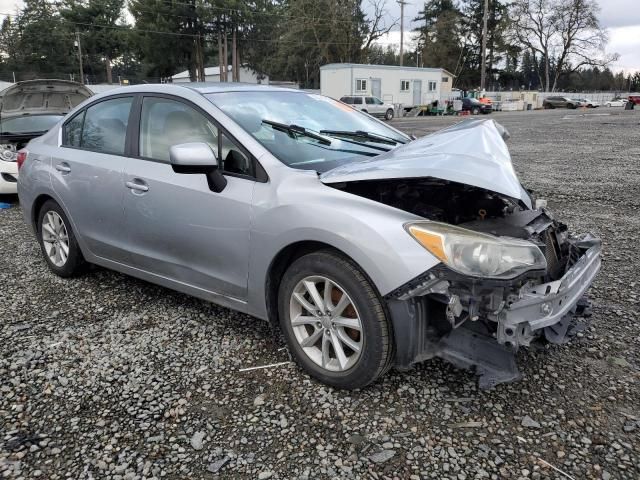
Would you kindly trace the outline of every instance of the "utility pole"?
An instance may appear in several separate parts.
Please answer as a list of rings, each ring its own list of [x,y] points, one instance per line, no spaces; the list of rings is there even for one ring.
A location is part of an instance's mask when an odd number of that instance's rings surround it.
[[[79,68],[80,78],[80,83],[84,85],[83,66],[82,58],[81,43],[80,36],[79,32],[76,32],[76,42],[75,42],[78,49]]]
[[[400,66],[403,66],[403,60],[404,50],[403,46],[404,34],[404,6],[408,3],[404,0],[398,0],[397,4],[399,4],[401,9],[400,22]]]
[[[483,24],[481,48],[482,48],[481,57],[481,74],[480,89],[481,91],[485,89],[486,79],[486,56],[487,36],[488,30],[487,26],[488,22],[488,0],[484,0]]]

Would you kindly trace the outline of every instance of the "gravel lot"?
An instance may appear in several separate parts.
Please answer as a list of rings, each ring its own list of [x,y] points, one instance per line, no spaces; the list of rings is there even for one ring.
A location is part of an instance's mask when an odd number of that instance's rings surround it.
[[[294,364],[242,373],[238,369],[288,360],[283,341],[263,322],[165,289],[98,268],[79,278],[65,281],[50,274],[17,206],[0,211],[0,286],[0,474],[6,478],[191,478],[326,479],[342,478],[517,479],[629,479],[640,478],[640,296],[638,292],[640,217],[640,112],[601,108],[595,111],[549,111],[494,114],[511,132],[510,149],[523,183],[548,199],[550,208],[577,232],[590,231],[603,237],[605,250],[603,269],[590,293],[594,303],[591,326],[570,344],[519,354],[524,380],[489,391],[478,391],[473,375],[433,359],[406,373],[392,372],[366,391],[338,392],[310,380]],[[453,122],[454,118],[395,119],[394,125],[410,133],[425,134]]]

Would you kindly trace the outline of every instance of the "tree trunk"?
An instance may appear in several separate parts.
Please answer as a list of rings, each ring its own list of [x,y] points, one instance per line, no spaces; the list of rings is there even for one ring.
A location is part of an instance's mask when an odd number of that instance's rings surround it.
[[[545,53],[544,61],[545,73],[545,82],[544,89],[545,87],[545,92],[549,92],[550,91],[549,86],[550,88],[550,62],[547,54]]]
[[[106,74],[106,79],[108,84],[112,84],[112,69],[111,60],[109,56],[105,56]]]
[[[198,71],[199,81],[204,82],[206,81],[205,74],[204,54],[204,50],[203,39],[199,33],[197,39],[197,44],[198,66]]]
[[[236,28],[234,24],[232,32],[232,82],[238,82],[237,67],[236,63],[237,57],[237,39]]]
[[[223,80],[224,73],[223,66],[223,59],[222,38],[221,33],[222,32],[218,31],[218,50],[219,72],[219,79],[221,83]]]
[[[224,77],[224,82],[228,82],[228,50],[227,33],[225,29],[223,36],[224,41],[223,44],[223,57]]]

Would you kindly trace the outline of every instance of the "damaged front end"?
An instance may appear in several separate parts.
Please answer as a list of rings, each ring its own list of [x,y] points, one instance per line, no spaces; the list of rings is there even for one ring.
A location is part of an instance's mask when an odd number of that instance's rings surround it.
[[[396,368],[405,369],[418,362],[434,357],[440,357],[460,367],[475,367],[481,388],[489,388],[499,383],[517,380],[520,376],[515,359],[516,351],[539,339],[562,344],[570,335],[573,318],[590,314],[585,294],[600,268],[600,240],[589,235],[574,236],[545,209],[546,204],[523,189],[515,173],[504,141],[505,131],[492,121],[460,124],[402,146],[378,157],[327,172],[320,179],[333,187],[407,212],[419,220],[404,225],[405,231],[441,262],[385,296],[394,327],[396,347]]]
[[[429,358],[440,357],[462,368],[476,368],[481,388],[489,388],[499,383],[514,381],[520,378],[515,358],[517,350],[538,340],[560,343],[568,341],[575,317],[590,315],[585,293],[600,268],[600,240],[588,235],[573,237],[568,235],[565,226],[555,221],[544,210],[524,210],[504,217],[501,222],[493,220],[468,223],[464,227],[478,231],[489,230],[495,234],[516,234],[537,246],[544,255],[547,266],[545,270],[528,271],[510,279],[490,279],[461,274],[442,263],[385,297],[397,334],[396,343],[397,352],[396,366],[402,369]]]

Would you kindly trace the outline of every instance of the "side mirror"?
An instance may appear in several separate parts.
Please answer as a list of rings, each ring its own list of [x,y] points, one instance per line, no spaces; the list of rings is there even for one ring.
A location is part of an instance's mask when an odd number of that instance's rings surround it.
[[[209,187],[213,191],[217,193],[222,191],[225,188],[227,181],[220,171],[218,161],[215,153],[208,144],[200,142],[172,145],[169,150],[170,162],[175,173],[188,174],[202,174],[206,175]]]

